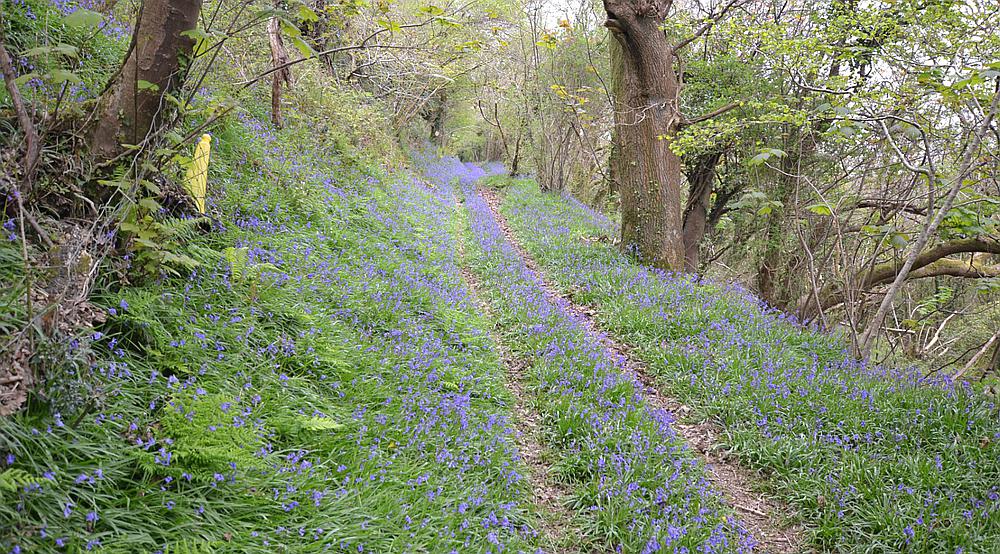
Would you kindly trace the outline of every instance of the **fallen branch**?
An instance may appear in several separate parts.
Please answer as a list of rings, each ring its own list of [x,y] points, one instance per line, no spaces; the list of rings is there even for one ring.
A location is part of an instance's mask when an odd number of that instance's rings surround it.
[[[951,377],[952,381],[956,381],[959,379],[974,366],[979,360],[1000,337],[1000,330],[994,334],[972,358],[968,362],[965,366]]]
[[[989,237],[978,237],[967,239],[959,239],[938,244],[915,257],[904,280],[912,280],[940,276],[949,276],[967,278],[984,278],[1000,276],[1000,266],[986,265],[974,260],[968,262],[947,257],[957,254],[969,253],[1000,254],[1000,241]],[[893,282],[904,266],[899,259],[874,266],[858,278],[858,288],[863,291],[868,291],[877,286]],[[804,296],[798,301],[803,313],[810,313],[817,308],[830,309],[844,302],[846,292],[840,285],[832,284],[823,288],[818,295],[819,307],[812,294]]]

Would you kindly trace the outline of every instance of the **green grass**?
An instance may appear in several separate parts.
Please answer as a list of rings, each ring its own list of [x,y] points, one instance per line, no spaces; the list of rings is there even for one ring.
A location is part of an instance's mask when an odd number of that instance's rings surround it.
[[[525,181],[509,185],[502,208],[519,238],[555,282],[579,302],[594,306],[603,327],[635,347],[665,388],[725,427],[727,444],[746,464],[767,474],[772,487],[798,509],[811,532],[814,546],[828,552],[1000,552],[1000,435],[996,402],[962,384],[954,385],[942,379],[923,379],[919,372],[867,366],[849,358],[838,339],[795,326],[742,289],[653,272],[622,256],[612,245],[594,239],[614,232],[606,220],[578,205],[539,192],[536,185]]]
[[[163,278],[118,290],[104,290],[98,299],[109,311],[108,321],[66,347],[75,351],[97,351],[54,399],[37,395],[26,410],[0,421],[0,545],[2,551],[200,552],[447,551],[532,551],[535,540],[530,509],[509,421],[509,400],[484,323],[468,300],[455,260],[448,205],[405,173],[390,174],[344,161],[329,143],[304,124],[276,134],[248,115],[217,130],[210,182],[212,212],[220,216],[211,232],[192,235],[182,248],[201,265],[186,278]]]
[[[663,550],[681,552],[750,552],[753,542],[712,489],[699,462],[670,427],[670,415],[647,404],[640,386],[610,357],[598,341],[561,306],[547,298],[532,274],[503,237],[485,204],[472,187],[466,186],[464,193],[470,215],[467,236],[468,265],[482,280],[482,295],[496,317],[498,334],[511,353],[529,362],[526,389],[537,406],[545,443],[553,451],[552,475],[573,490],[566,502],[575,512],[581,536],[574,539],[574,545],[598,551],[649,552]]]

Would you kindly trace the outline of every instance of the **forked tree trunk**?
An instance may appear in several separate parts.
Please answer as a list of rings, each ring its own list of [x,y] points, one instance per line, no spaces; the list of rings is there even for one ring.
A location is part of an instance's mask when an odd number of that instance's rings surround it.
[[[97,116],[89,131],[90,152],[99,160],[111,159],[123,151],[122,144],[140,144],[164,119],[171,108],[165,96],[180,89],[189,66],[195,41],[182,33],[195,29],[202,4],[201,0],[145,0],[141,6],[129,52],[120,70],[100,98]]]
[[[710,199],[714,189],[715,175],[715,169],[722,156],[722,151],[707,153],[696,157],[692,166],[687,174],[689,193],[687,202],[683,215],[683,231],[685,270],[689,272],[697,272],[700,264],[700,247],[706,232],[709,210]]]
[[[606,25],[621,48],[621,76],[615,100],[617,166],[614,172],[620,185],[622,221],[621,226],[621,245],[624,250],[637,254],[643,262],[662,269],[680,271],[684,266],[684,252],[680,196],[681,164],[679,157],[670,149],[670,144],[682,122],[678,104],[679,84],[672,65],[673,51],[661,27],[671,4],[670,0],[604,0],[607,17]]]

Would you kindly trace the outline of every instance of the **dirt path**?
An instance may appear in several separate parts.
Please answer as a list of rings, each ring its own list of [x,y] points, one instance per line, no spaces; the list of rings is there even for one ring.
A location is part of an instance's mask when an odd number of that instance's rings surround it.
[[[517,427],[515,435],[518,449],[528,471],[527,477],[535,505],[540,515],[538,526],[544,551],[553,554],[571,554],[583,551],[572,547],[573,539],[579,536],[573,521],[573,512],[562,502],[570,493],[568,488],[552,479],[550,475],[550,464],[545,461],[546,448],[542,444],[540,415],[531,403],[532,394],[526,389],[528,366],[527,361],[514,356],[491,331],[491,337],[503,364],[507,378],[505,383],[514,400],[513,411]],[[463,236],[457,236],[457,244],[460,272],[470,291],[472,299],[483,314],[489,316],[491,310],[480,294],[481,286],[477,276],[466,266],[465,242]],[[456,198],[456,206],[460,209],[465,209],[460,199]]]
[[[671,425],[705,464],[708,476],[717,491],[723,495],[724,501],[740,514],[740,521],[757,542],[761,551],[778,554],[789,554],[807,551],[804,529],[798,525],[789,523],[794,512],[790,507],[754,490],[753,483],[762,480],[758,474],[743,467],[725,456],[718,439],[721,429],[712,423],[682,423],[692,413],[690,408],[676,399],[663,395],[645,366],[636,359],[627,345],[617,342],[600,329],[594,319],[595,311],[589,307],[575,303],[571,298],[560,293],[544,276],[536,262],[516,238],[500,209],[501,200],[495,190],[480,187],[480,193],[488,205],[507,240],[519,254],[527,267],[536,273],[546,294],[555,302],[577,317],[588,332],[600,340],[609,356],[620,360],[625,371],[631,374],[643,387],[647,400],[652,406],[666,410],[675,415],[676,421]]]

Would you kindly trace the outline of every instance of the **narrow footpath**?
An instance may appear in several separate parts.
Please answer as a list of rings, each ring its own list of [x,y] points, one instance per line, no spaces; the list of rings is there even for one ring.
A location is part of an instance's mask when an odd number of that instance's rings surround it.
[[[541,440],[540,414],[532,405],[532,394],[526,390],[528,363],[512,354],[491,329],[490,337],[503,365],[507,377],[506,385],[514,401],[513,409],[516,428],[515,436],[519,453],[527,468],[532,498],[540,516],[537,522],[545,552],[551,554],[574,554],[584,551],[573,545],[574,536],[580,536],[575,530],[572,511],[566,507],[565,501],[570,493],[569,488],[551,479],[551,466],[546,461],[546,450]],[[469,289],[471,298],[484,316],[490,316],[490,308],[480,294],[481,286],[478,279],[467,265],[464,234],[460,228],[457,232],[457,254],[461,274]],[[462,200],[456,194],[455,203],[457,210],[465,210]]]
[[[547,279],[537,263],[520,243],[500,210],[501,199],[495,190],[479,186],[479,193],[486,202],[505,237],[526,264],[538,277],[545,293],[551,301],[562,307],[577,318],[589,334],[599,339],[608,356],[621,362],[621,366],[641,384],[650,405],[665,410],[674,415],[675,420],[671,425],[703,462],[710,482],[723,496],[723,500],[737,512],[743,525],[756,541],[761,551],[777,554],[792,554],[805,551],[806,538],[804,528],[793,522],[793,511],[790,507],[754,490],[753,483],[760,480],[760,475],[743,467],[725,455],[724,446],[718,440],[721,429],[711,423],[682,423],[690,415],[691,409],[676,399],[662,394],[644,365],[633,356],[629,347],[608,336],[596,323],[594,309],[578,304],[563,294]]]

